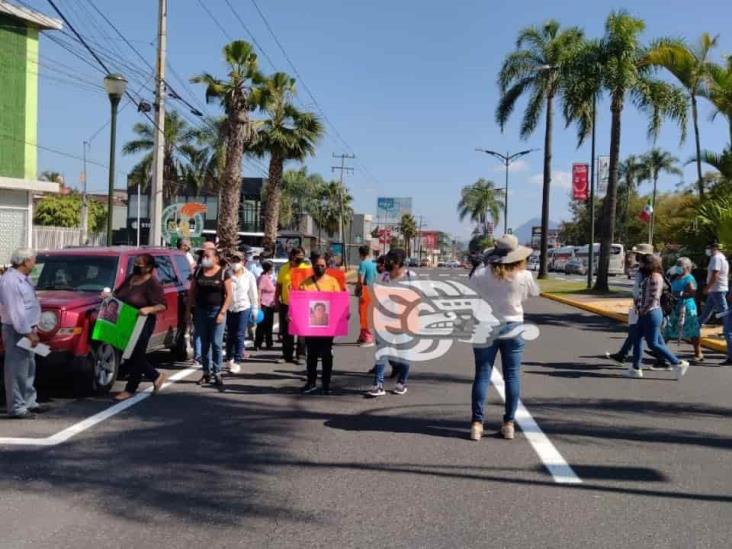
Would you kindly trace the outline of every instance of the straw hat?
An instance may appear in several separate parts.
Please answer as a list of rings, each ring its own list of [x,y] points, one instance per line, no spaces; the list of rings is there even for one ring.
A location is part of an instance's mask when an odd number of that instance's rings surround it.
[[[532,248],[519,245],[518,239],[513,235],[508,234],[502,236],[495,241],[495,246],[484,251],[484,260],[488,263],[499,263],[503,264],[514,263],[526,259],[533,252]]]
[[[639,255],[654,255],[654,248],[652,244],[642,243],[644,244],[639,244],[633,247],[631,251]]]

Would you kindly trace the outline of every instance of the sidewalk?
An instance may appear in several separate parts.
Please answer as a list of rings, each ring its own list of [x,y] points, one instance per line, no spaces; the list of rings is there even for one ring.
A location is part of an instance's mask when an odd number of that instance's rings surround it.
[[[546,298],[622,322],[627,324],[629,308],[632,304],[632,299],[623,297],[602,297],[595,295],[588,295],[569,293],[562,293],[542,292],[541,295]],[[705,347],[719,352],[726,353],[727,346],[723,338],[719,335],[721,331],[721,326],[702,328],[701,344]]]

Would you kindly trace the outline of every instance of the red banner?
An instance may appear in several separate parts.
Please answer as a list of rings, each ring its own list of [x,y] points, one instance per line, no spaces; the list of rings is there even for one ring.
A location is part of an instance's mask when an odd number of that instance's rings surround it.
[[[585,163],[574,163],[572,166],[572,183],[573,197],[575,200],[582,201],[587,200],[588,196],[588,183],[589,165]]]

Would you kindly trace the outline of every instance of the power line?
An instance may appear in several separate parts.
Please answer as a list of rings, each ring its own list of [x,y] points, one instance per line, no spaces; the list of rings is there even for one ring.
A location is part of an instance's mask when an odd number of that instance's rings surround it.
[[[245,31],[262,54],[269,63],[273,70],[276,70],[276,67],[274,63],[262,46],[258,42],[253,34],[238,13],[229,0],[224,0],[227,5],[230,9]]]
[[[229,34],[223,26],[213,14],[205,5],[201,0],[197,0],[197,2],[202,9],[206,12],[209,17],[229,41],[233,40],[232,36]]]

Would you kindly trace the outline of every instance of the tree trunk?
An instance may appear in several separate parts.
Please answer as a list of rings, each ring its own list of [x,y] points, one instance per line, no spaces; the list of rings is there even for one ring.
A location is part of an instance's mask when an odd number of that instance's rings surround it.
[[[244,146],[244,130],[247,115],[244,101],[241,97],[232,99],[230,110],[227,116],[227,145],[226,162],[222,187],[218,206],[219,210],[217,231],[219,239],[219,248],[228,254],[236,250],[238,243],[239,212],[241,185],[241,162]]]
[[[692,114],[695,138],[697,174],[698,178],[697,184],[700,200],[704,195],[704,183],[702,174],[700,137],[698,123],[698,116],[696,96],[692,94],[691,97]]]
[[[274,250],[278,230],[281,195],[281,187],[283,168],[283,160],[273,153],[270,160],[266,197],[264,209],[264,248]]]
[[[623,98],[622,95],[612,97],[611,113],[612,117],[609,168],[609,178],[606,196],[603,202],[603,209],[600,240],[600,254],[598,262],[598,274],[595,285],[595,290],[607,292],[609,288],[608,282],[610,253],[614,236],[617,201],[618,173],[619,156],[621,132],[621,116],[623,108]]]
[[[552,110],[553,104],[553,94],[547,95],[544,155],[543,190],[542,203],[541,232],[540,251],[540,265],[538,278],[542,279],[547,277],[547,257],[549,221],[550,192],[551,176],[552,144],[552,130],[553,114]]]
[[[653,175],[653,186],[651,207],[652,209],[651,214],[651,218],[649,224],[649,244],[653,245],[654,234],[655,226],[655,213],[657,190],[657,185],[658,173],[654,172]]]

